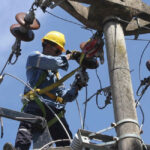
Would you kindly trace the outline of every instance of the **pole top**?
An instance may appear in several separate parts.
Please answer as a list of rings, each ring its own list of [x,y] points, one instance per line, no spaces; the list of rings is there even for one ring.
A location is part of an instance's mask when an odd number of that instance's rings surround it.
[[[62,8],[73,16],[85,25],[86,27],[97,30],[101,32],[103,31],[103,21],[106,17],[113,16],[120,18],[122,20],[121,23],[123,27],[125,35],[136,35],[138,31],[138,34],[150,33],[150,29],[148,28],[150,25],[150,6],[149,6],[140,0],[67,0],[60,4],[61,9]],[[53,0],[56,2],[59,0]],[[148,27],[146,28],[143,27]]]

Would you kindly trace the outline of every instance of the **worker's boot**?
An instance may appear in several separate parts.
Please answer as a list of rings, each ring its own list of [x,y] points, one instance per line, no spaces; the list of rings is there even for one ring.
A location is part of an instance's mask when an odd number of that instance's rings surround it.
[[[3,145],[3,150],[16,150],[11,143],[5,143],[4,147]]]

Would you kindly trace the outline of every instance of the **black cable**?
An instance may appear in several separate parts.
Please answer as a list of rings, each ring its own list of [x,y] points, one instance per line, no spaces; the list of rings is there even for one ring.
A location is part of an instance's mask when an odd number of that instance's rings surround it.
[[[65,19],[56,15],[55,15],[52,13],[46,10],[45,12],[46,12],[51,15],[57,18],[70,23],[77,25],[83,28],[85,28],[85,26],[83,26],[83,25],[72,21],[67,19]]]
[[[98,91],[91,96],[84,102],[82,103],[85,104],[89,101],[96,95],[97,95]]]
[[[124,39],[129,40],[140,41],[150,41],[149,39],[133,39],[126,38]]]
[[[106,103],[104,106],[100,107],[98,103],[98,93],[96,96],[96,104],[99,109],[104,109],[106,107]]]
[[[1,138],[3,138],[4,133],[3,122],[2,117],[0,117],[1,130]]]
[[[101,90],[102,88],[102,83],[97,71],[97,67],[96,69],[95,72],[96,70],[96,75],[98,79],[100,87]]]
[[[129,24],[130,22],[120,18],[117,19],[120,20],[122,22]],[[150,30],[150,28],[145,26],[143,27],[139,26],[139,28],[142,28]],[[138,19],[138,17],[135,18]]]
[[[83,127],[82,127],[84,130],[85,126],[85,121],[87,109],[87,103],[85,103],[84,111],[83,122]],[[86,93],[86,102],[87,100],[87,95],[88,93],[87,86],[85,87]]]
[[[70,20],[66,19],[63,18],[53,14],[54,13],[50,13],[50,12],[46,10],[45,12],[46,12],[51,15],[57,18],[70,23],[80,26],[80,27],[90,31],[92,32],[93,35],[93,33],[92,29],[90,29],[87,27],[81,24],[74,22]]]

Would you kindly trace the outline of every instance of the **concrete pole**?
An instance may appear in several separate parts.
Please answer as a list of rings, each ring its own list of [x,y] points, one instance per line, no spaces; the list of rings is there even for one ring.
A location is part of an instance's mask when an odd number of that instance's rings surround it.
[[[106,41],[107,56],[108,62],[109,74],[112,90],[113,105],[114,109],[115,121],[116,123],[120,121],[124,123],[122,123],[116,127],[117,137],[123,137],[125,138],[121,138],[118,142],[118,149],[121,150],[142,150],[141,141],[137,138],[140,137],[140,130],[138,126],[138,122],[136,125],[137,120],[137,116],[136,111],[134,98],[131,80],[129,67],[124,36],[123,30],[120,24],[116,21],[111,19],[112,20],[107,20],[104,25],[104,33]]]

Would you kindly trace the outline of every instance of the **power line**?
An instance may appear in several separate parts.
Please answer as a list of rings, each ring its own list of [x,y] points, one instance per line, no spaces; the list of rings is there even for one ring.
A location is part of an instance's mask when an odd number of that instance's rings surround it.
[[[70,23],[77,25],[84,29],[89,30],[91,33],[92,31],[92,35],[93,33],[92,29],[90,29],[87,27],[83,25],[70,20],[66,19],[65,19],[54,14],[46,10],[45,12],[46,12],[51,15],[57,18]]]
[[[126,38],[124,39],[129,40],[140,41],[150,41],[150,39],[135,39]]]

